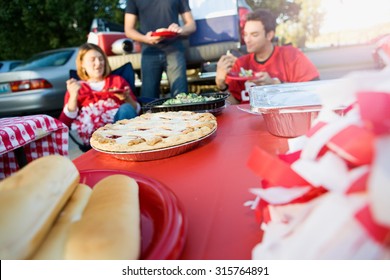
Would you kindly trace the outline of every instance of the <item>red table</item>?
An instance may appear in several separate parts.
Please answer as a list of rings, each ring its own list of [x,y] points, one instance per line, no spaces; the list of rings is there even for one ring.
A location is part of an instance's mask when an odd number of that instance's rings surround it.
[[[253,200],[255,196],[249,192],[249,188],[258,187],[260,180],[247,166],[249,156],[255,146],[259,145],[264,149],[272,153],[285,153],[287,149],[287,140],[269,134],[261,116],[250,114],[239,110],[237,106],[229,106],[217,117],[218,127],[216,134],[209,141],[186,153],[166,159],[144,162],[133,162],[118,160],[109,155],[92,150],[73,160],[79,170],[94,169],[109,169],[126,170],[141,173],[161,182],[174,192],[182,204],[188,220],[188,235],[182,258],[195,260],[202,259],[251,259],[251,249],[261,240],[261,232],[255,218],[254,211],[243,205],[249,200]]]
[[[52,154],[56,154],[68,156],[68,127],[64,124],[51,116],[45,115],[32,115],[30,116],[3,118],[0,119],[0,179],[4,178],[12,174],[31,161],[40,157]]]

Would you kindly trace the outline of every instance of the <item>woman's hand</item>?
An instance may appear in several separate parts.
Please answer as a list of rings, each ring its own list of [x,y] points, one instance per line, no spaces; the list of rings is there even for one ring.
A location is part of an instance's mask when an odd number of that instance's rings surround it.
[[[69,94],[69,99],[67,104],[68,106],[68,110],[71,112],[73,112],[77,110],[77,102],[79,90],[81,87],[80,82],[73,78],[70,79],[66,81],[67,89],[67,90]]]
[[[115,96],[120,100],[122,101],[128,99],[126,98],[130,96],[130,89],[129,87],[125,87],[123,90],[114,88],[115,89],[111,89],[111,91],[113,91]]]
[[[137,105],[137,101],[133,99],[131,95],[130,96],[131,91],[130,87],[126,86],[123,91],[123,92],[114,94],[117,98],[130,104],[136,109]]]

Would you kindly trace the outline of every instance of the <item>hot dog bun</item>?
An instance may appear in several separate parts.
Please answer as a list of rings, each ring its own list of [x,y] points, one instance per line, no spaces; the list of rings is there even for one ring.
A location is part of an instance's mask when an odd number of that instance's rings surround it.
[[[92,193],[92,189],[88,186],[84,184],[79,184],[76,189],[59,215],[49,233],[44,240],[32,258],[32,259],[47,260],[57,260],[64,259],[65,244],[67,240],[70,229],[72,223],[80,219],[87,203]]]
[[[31,256],[40,244],[52,225],[58,214],[74,190],[79,181],[79,172],[71,160],[66,157],[55,155],[51,155],[36,159],[14,174],[0,182],[0,259],[23,259],[31,257]]]
[[[123,259],[138,259],[140,254],[140,222],[139,193],[137,181],[125,175],[111,175],[98,182],[94,187],[90,198],[80,221],[73,223],[65,250],[65,258],[77,260],[82,259],[100,259],[107,260],[112,259],[116,260]]]

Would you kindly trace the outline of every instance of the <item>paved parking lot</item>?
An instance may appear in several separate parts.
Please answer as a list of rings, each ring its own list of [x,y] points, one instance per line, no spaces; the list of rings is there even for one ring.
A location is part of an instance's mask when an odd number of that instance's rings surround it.
[[[83,154],[83,153],[74,142],[70,137],[69,139],[69,158],[73,160],[74,159]]]

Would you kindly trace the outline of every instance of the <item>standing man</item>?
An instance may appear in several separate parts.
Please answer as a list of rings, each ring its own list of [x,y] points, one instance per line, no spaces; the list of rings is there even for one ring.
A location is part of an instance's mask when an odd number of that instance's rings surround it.
[[[242,103],[247,103],[249,100],[248,90],[250,86],[257,85],[269,85],[273,84],[310,81],[319,79],[319,74],[316,68],[311,62],[299,49],[292,46],[275,46],[272,41],[275,35],[276,23],[276,18],[267,10],[259,9],[247,14],[244,30],[244,40],[247,48],[248,54],[237,58],[231,55],[223,55],[217,63],[216,84],[221,91],[229,91],[231,95],[228,100],[233,104]],[[246,81],[232,79],[227,75],[230,71],[236,73],[244,72],[251,70],[254,76],[250,81]]]
[[[187,93],[188,91],[186,72],[185,47],[182,41],[182,36],[188,36],[196,30],[196,25],[192,15],[188,0],[127,0],[127,4],[125,18],[125,32],[127,37],[131,39],[142,43],[141,75],[142,83],[141,96],[149,98],[160,98],[160,82],[163,71],[166,71],[170,87],[171,95],[174,96],[183,92]],[[177,33],[178,36],[171,38],[160,36],[152,36],[152,33],[159,29],[163,29]],[[179,14],[183,22],[182,26],[179,25]],[[139,21],[139,30],[136,28]]]

